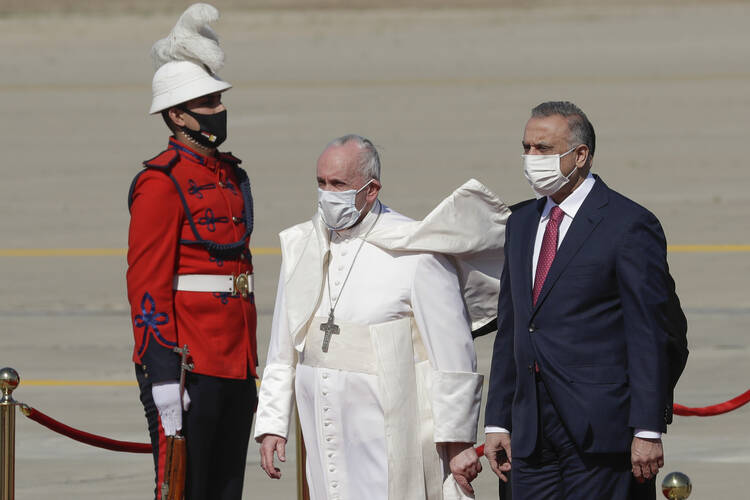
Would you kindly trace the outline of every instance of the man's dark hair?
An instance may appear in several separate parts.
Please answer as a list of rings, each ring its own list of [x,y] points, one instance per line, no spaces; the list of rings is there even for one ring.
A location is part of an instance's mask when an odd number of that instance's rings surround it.
[[[596,139],[593,126],[583,111],[573,103],[568,101],[550,101],[539,104],[531,110],[531,116],[534,118],[558,115],[566,117],[571,133],[569,140],[569,148],[579,144],[586,144],[589,149],[590,158],[594,156]]]
[[[165,123],[170,130],[171,132],[176,133],[179,128],[171,119],[169,115],[169,109],[172,109],[170,108],[169,108],[162,111],[161,110],[161,115]]]

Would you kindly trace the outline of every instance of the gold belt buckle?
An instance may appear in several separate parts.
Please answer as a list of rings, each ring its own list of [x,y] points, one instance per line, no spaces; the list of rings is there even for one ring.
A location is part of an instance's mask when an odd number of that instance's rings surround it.
[[[234,296],[239,295],[243,298],[248,298],[249,296],[250,281],[248,273],[242,273],[234,277],[234,290],[232,294]]]

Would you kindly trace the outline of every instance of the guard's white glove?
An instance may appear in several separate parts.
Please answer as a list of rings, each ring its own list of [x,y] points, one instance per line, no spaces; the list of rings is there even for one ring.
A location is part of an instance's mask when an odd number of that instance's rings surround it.
[[[184,391],[183,398],[183,408],[180,408],[179,382],[164,382],[152,385],[152,397],[157,408],[161,421],[166,436],[174,436],[178,430],[182,430],[182,409],[188,411],[190,404],[190,398],[187,390]]]

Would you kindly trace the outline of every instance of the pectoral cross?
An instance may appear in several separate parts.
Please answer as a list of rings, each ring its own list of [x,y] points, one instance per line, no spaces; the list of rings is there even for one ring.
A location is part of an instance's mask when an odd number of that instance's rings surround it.
[[[324,332],[324,339],[322,345],[322,352],[328,352],[331,336],[340,334],[339,326],[334,323],[334,317],[333,310],[329,313],[328,322],[320,324],[320,330]]]

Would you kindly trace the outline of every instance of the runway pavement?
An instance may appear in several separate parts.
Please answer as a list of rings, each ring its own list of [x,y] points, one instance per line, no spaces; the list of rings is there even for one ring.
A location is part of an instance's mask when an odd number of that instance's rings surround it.
[[[467,178],[477,177],[510,204],[532,195],[520,169],[520,138],[531,107],[546,99],[570,99],[586,110],[598,133],[595,169],[610,186],[645,205],[661,219],[671,247],[669,262],[689,321],[690,359],[675,400],[691,407],[726,401],[750,387],[750,344],[746,330],[750,314],[750,224],[750,177],[746,149],[750,111],[750,40],[748,3],[667,1],[660,4],[570,1],[558,2],[503,2],[500,8],[426,8],[362,10],[247,10],[230,1],[216,27],[228,58],[222,75],[235,85],[225,96],[230,118],[227,148],[243,159],[252,181],[256,205],[255,258],[261,365],[265,358],[279,266],[277,232],[310,216],[315,204],[314,164],[325,143],[349,131],[365,135],[382,147],[384,202],[418,219]],[[118,383],[133,380],[132,345],[124,280],[128,217],[125,194],[141,162],[165,147],[167,135],[160,118],[147,116],[152,70],[148,54],[152,42],[168,33],[178,14],[163,2],[153,2],[155,10],[77,11],[67,16],[30,12],[0,16],[1,173],[0,192],[0,365],[16,367],[23,379],[15,397],[73,426],[119,439],[147,441],[147,432],[135,385]],[[115,498],[125,500],[147,498],[153,486],[151,457],[102,451],[62,438],[18,415],[16,494],[18,500]],[[677,417],[665,439],[666,471],[679,470],[693,478],[693,499],[734,499],[750,468],[749,406],[729,414],[713,418]],[[295,498],[294,459],[286,462],[280,482],[264,478],[251,442],[244,498]],[[479,499],[492,499],[497,485],[487,467],[476,483]],[[487,374],[492,337],[476,341],[480,367]]]

